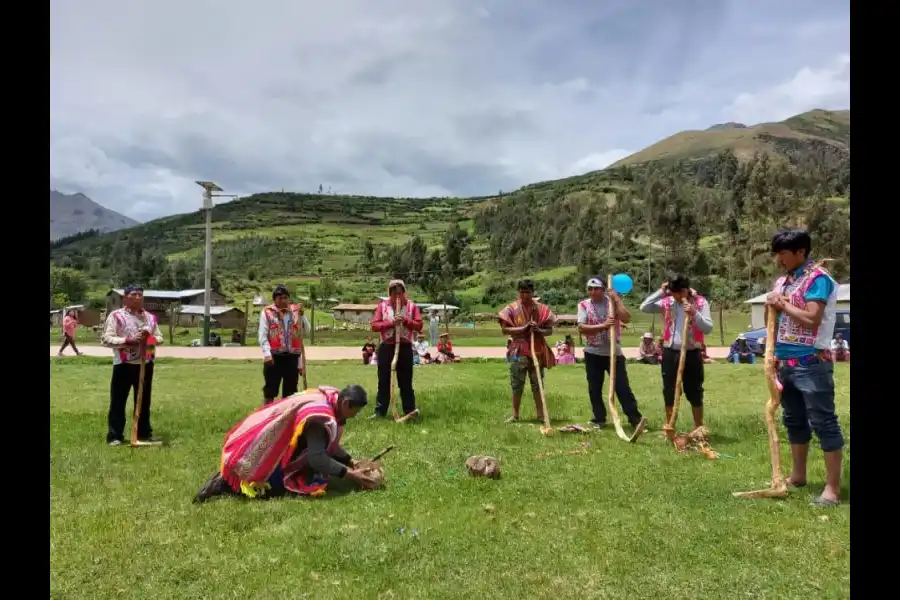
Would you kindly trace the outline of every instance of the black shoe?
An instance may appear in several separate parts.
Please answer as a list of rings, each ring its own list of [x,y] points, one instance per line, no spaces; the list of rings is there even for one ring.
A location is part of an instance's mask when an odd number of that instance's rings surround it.
[[[367,420],[375,420],[383,418],[385,418],[386,415],[381,414],[377,412],[375,412],[367,418],[369,419]]]
[[[606,422],[604,421],[598,421],[594,419],[590,420],[590,425],[594,428],[598,429],[602,429],[606,427]]]
[[[203,485],[193,500],[195,504],[204,502],[209,499],[216,496],[228,493],[232,489],[222,477],[220,473],[216,473]]]

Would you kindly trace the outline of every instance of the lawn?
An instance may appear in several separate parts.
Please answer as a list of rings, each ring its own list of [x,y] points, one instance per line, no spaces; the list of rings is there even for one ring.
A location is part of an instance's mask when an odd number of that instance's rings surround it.
[[[100,358],[50,359],[51,598],[280,598],[516,598],[836,598],[849,598],[849,502],[831,511],[807,506],[823,479],[821,453],[813,452],[809,487],[784,500],[734,500],[730,492],[764,487],[770,474],[762,409],[767,392],[760,365],[711,365],[706,368],[708,419],[715,448],[730,457],[711,462],[697,455],[677,455],[659,436],[662,407],[658,367],[628,365],[631,382],[653,429],[632,446],[619,441],[611,431],[541,437],[536,424],[504,425],[509,399],[505,365],[497,361],[417,368],[415,380],[423,421],[406,425],[357,419],[349,423],[343,444],[355,456],[368,456],[393,443],[396,449],[385,458],[387,489],[310,500],[296,497],[269,501],[217,500],[197,507],[189,501],[217,466],[223,434],[258,404],[262,382],[258,362],[161,360],[157,366],[153,406],[154,432],[168,442],[164,448],[108,448],[104,443],[110,365]],[[586,422],[589,416],[582,365],[558,367],[548,374],[546,385],[551,414],[561,422]],[[347,363],[310,364],[310,385],[361,383],[374,395],[375,369]],[[469,478],[463,463],[472,454],[490,454],[502,460],[503,478],[497,481]],[[838,404],[845,435],[849,435],[849,368],[836,366]],[[681,423],[691,420],[685,406]]]

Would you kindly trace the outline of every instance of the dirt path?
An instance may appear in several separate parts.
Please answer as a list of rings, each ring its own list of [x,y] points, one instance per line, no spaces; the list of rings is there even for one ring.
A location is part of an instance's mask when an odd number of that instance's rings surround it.
[[[189,359],[201,359],[256,360],[261,359],[261,351],[256,347],[175,347],[162,345],[157,352],[158,356]],[[361,353],[359,347],[347,347],[313,346],[308,348],[308,359],[324,361],[337,360],[361,360]],[[505,358],[505,347],[462,347],[456,345],[454,349],[461,358]],[[88,356],[111,357],[112,350],[99,346],[81,346],[80,349]],[[728,347],[709,347],[708,354],[713,359],[723,359],[727,356]],[[634,358],[638,357],[638,348],[622,348],[627,358]],[[55,356],[59,346],[50,346],[50,357]],[[578,358],[583,358],[582,349],[578,348],[575,353]],[[72,356],[71,349],[67,349],[66,356]]]

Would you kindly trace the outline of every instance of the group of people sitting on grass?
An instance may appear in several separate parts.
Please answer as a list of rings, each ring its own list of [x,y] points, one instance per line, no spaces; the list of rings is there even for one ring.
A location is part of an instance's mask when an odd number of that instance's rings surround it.
[[[413,351],[413,365],[458,363],[462,359],[454,353],[452,342],[448,333],[440,334],[438,343],[436,347],[436,352],[433,356],[425,335],[420,333],[412,345]],[[373,338],[368,338],[362,348],[362,356],[363,364],[377,366],[377,348]]]

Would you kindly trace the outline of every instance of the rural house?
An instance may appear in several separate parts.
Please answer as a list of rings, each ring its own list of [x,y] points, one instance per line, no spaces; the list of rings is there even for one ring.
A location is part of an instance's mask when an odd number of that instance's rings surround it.
[[[103,314],[98,310],[91,308],[87,308],[82,305],[72,305],[64,308],[50,311],[50,319],[54,326],[61,326],[63,318],[68,311],[77,309],[78,313],[79,325],[86,327],[93,327],[98,326],[103,322],[104,318]]]
[[[354,323],[369,323],[373,317],[378,305],[373,304],[338,304],[331,309],[333,316],[336,321],[342,321]]]
[[[213,323],[224,329],[243,330],[246,315],[243,310],[233,307],[224,305],[210,307],[210,316]],[[203,325],[204,313],[204,306],[202,305],[182,305],[178,317],[178,322],[179,326],[188,327],[199,327]]]
[[[204,289],[191,289],[178,291],[156,290],[144,290],[144,303],[145,309],[151,312],[158,318],[160,323],[168,323],[167,311],[172,305],[193,306],[203,307],[204,301]],[[107,295],[107,313],[123,307],[123,289],[111,289]],[[211,293],[211,306],[221,306],[225,305],[225,297],[214,290]]]

